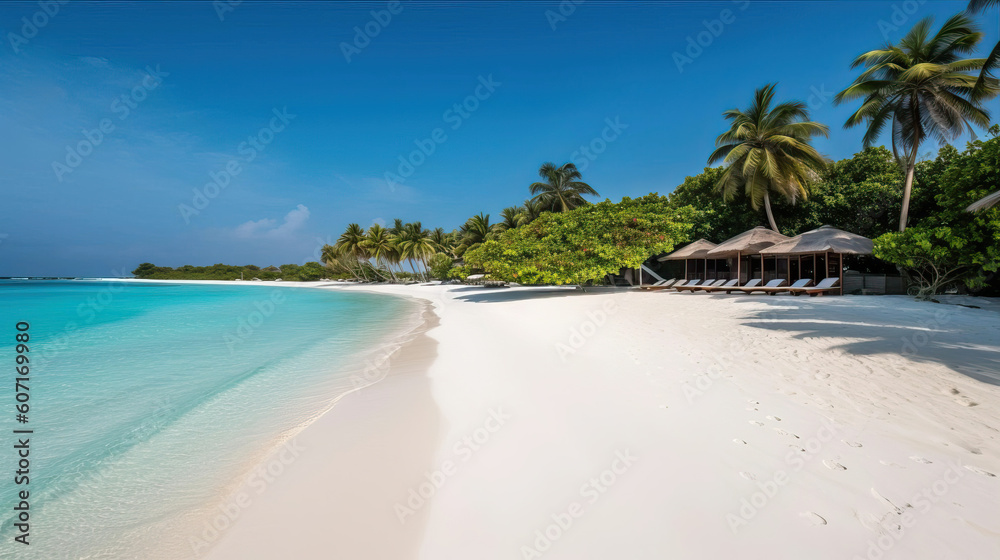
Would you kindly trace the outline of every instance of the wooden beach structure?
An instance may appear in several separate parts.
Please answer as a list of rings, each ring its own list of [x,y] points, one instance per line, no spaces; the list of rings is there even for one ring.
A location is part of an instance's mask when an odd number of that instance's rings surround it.
[[[707,257],[715,259],[727,259],[728,270],[735,270],[735,278],[739,280],[739,285],[743,285],[753,278],[761,278],[764,282],[777,277],[777,273],[770,278],[766,278],[764,272],[767,268],[764,262],[760,257],[761,251],[778,243],[791,239],[766,227],[758,226],[725,241],[707,252]],[[760,262],[759,275],[755,271],[755,265]],[[778,267],[775,263],[772,268],[776,271]]]
[[[826,278],[839,278],[837,294],[843,294],[843,284],[844,268],[843,259],[845,255],[871,255],[873,251],[873,243],[871,239],[826,225],[812,230],[760,250],[762,267],[765,258],[774,258],[776,274],[783,260],[787,279],[794,277],[811,279],[814,285]]]
[[[702,238],[658,259],[661,262],[672,260],[685,260],[685,271],[684,280],[698,279],[703,280],[712,280],[719,279],[718,263],[716,258],[709,256],[709,252],[718,246],[714,243]],[[710,261],[715,266],[710,268]]]

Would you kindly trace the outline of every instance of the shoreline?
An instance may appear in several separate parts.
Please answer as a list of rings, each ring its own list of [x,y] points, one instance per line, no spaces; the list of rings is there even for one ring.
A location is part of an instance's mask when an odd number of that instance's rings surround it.
[[[440,418],[430,392],[426,371],[435,358],[437,342],[427,334],[440,324],[430,305],[417,298],[403,298],[421,305],[421,323],[395,338],[399,346],[387,351],[385,344],[367,358],[361,376],[368,383],[336,397],[331,406],[292,437],[292,448],[286,442],[258,465],[258,469],[283,460],[279,454],[289,452],[296,456],[279,475],[268,481],[266,490],[255,495],[252,509],[248,507],[201,558],[212,559],[240,558],[309,557],[321,541],[325,553],[355,557],[367,557],[375,550],[380,558],[414,558],[422,537],[422,523],[411,523],[392,540],[381,539],[385,523],[395,524],[395,519],[380,518],[380,511],[365,511],[364,505],[373,496],[386,495],[395,481],[406,482],[413,471],[429,461],[437,444]],[[305,532],[313,538],[261,539],[264,534],[300,535]],[[320,489],[338,499],[317,504],[315,493]],[[299,504],[293,508],[287,507],[290,500]],[[308,460],[299,464],[299,453]],[[351,504],[352,508],[341,508],[343,503]]]
[[[902,558],[981,557],[1000,548],[1000,520],[994,512],[1000,493],[1000,306],[983,299],[982,309],[915,301],[905,296],[803,298],[574,290],[562,288],[323,284],[309,287],[382,294],[422,301],[430,320],[392,363],[387,378],[347,396],[298,434],[303,447],[205,555],[209,560],[354,557],[376,560],[459,558],[649,558],[668,553],[679,558],[738,557],[749,549],[770,558]]]
[[[331,510],[382,529],[368,543],[407,542],[407,548],[390,551],[360,547],[356,556],[375,560],[407,558],[650,558],[667,551],[678,558],[735,557],[750,549],[774,558],[863,559],[888,534],[893,556],[928,560],[958,554],[973,558],[1000,547],[1000,521],[992,511],[1000,492],[1000,387],[976,381],[978,376],[1000,382],[1000,315],[997,311],[915,302],[905,297],[776,298],[633,292],[583,293],[564,289],[362,285],[343,288],[430,300],[441,322],[430,334],[439,349],[426,372],[428,393],[440,415],[436,452],[413,464],[406,484],[393,472],[380,482],[394,491],[344,494],[337,469],[308,457],[310,482],[288,492],[278,484],[266,506],[254,508],[209,558],[255,560],[281,553],[302,559],[327,558],[338,549]],[[324,448],[335,448],[360,419],[376,422],[386,411],[384,401],[329,414],[306,431]],[[925,504],[913,497],[944,483],[946,496]],[[405,439],[401,424],[382,423],[380,437]],[[403,526],[392,515],[400,503],[408,509]],[[424,482],[422,498],[405,503]],[[422,540],[405,532],[419,524]],[[368,465],[364,454],[344,459]],[[383,461],[406,461],[386,451]]]

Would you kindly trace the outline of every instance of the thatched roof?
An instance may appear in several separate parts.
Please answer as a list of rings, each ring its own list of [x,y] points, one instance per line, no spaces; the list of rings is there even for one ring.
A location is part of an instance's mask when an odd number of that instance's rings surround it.
[[[763,255],[772,255],[809,254],[827,252],[846,254],[860,254],[865,255],[873,253],[873,243],[871,239],[825,225],[815,230],[809,231],[760,251]]]
[[[714,258],[708,256],[708,251],[716,247],[717,245],[704,239],[700,239],[659,259],[659,261],[674,260],[697,259]]]
[[[761,250],[772,246],[778,243],[789,240],[789,238],[766,227],[759,226],[734,237],[720,244],[708,252],[709,258],[723,258],[738,255],[736,254],[751,255],[758,254]]]

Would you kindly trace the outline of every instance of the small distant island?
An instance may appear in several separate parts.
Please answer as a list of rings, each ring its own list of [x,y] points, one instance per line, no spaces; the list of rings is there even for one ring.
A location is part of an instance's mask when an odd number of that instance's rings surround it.
[[[330,277],[331,271],[318,262],[308,262],[303,265],[287,264],[279,266],[269,266],[262,268],[255,265],[238,266],[222,264],[201,267],[188,265],[175,268],[157,266],[149,262],[140,264],[132,273],[135,277],[141,279],[176,280],[251,280],[272,281],[276,280],[291,281],[315,281]]]

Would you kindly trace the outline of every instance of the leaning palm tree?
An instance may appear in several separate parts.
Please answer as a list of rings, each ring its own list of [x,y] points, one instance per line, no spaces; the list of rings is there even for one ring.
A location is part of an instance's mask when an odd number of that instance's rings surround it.
[[[835,97],[836,104],[863,98],[862,106],[846,121],[845,128],[852,128],[865,122],[867,129],[863,142],[866,148],[874,144],[886,127],[890,127],[893,151],[906,170],[899,230],[905,230],[919,146],[925,139],[935,139],[942,143],[959,138],[966,131],[972,133],[972,124],[986,128],[989,124],[989,114],[974,95],[977,77],[971,73],[984,68],[985,59],[962,59],[961,56],[973,52],[983,36],[971,19],[961,13],[947,20],[937,33],[931,37],[932,17],[925,18],[916,24],[898,45],[889,45],[860,55],[853,63],[852,68],[863,66],[867,68],[850,86]],[[997,90],[997,80],[987,76],[984,82],[986,95]]]
[[[1000,40],[988,56],[985,61],[973,92],[973,98],[981,100],[990,95],[990,90],[988,86],[988,80],[997,78],[991,73],[1000,67]],[[968,11],[971,13],[978,13],[990,7],[1000,5],[1000,0],[970,0]]]
[[[779,231],[772,212],[770,199],[772,194],[783,197],[791,203],[808,196],[807,185],[817,178],[828,162],[809,142],[816,136],[828,136],[828,127],[808,120],[808,112],[804,103],[796,101],[774,104],[775,83],[756,90],[752,104],[746,110],[732,109],[722,113],[731,123],[730,129],[716,139],[716,149],[709,158],[709,165],[722,161],[726,167],[716,187],[727,200],[732,200],[741,189],[747,194],[755,211],[763,204],[771,229]]]
[[[539,176],[545,180],[544,182],[536,182],[530,185],[529,189],[535,200],[541,202],[545,208],[554,211],[567,211],[588,204],[583,196],[600,196],[589,184],[578,180],[582,178],[581,174],[573,163],[567,163],[558,168],[552,163],[544,163],[539,170]]]
[[[368,280],[367,275],[364,270],[364,263],[368,257],[367,250],[364,245],[366,236],[365,232],[361,226],[355,223],[351,223],[340,236],[334,246],[339,253],[353,256],[359,266],[360,270],[366,281]]]
[[[410,261],[411,267],[414,260],[418,261],[423,265],[421,274],[427,280],[427,259],[437,252],[437,245],[433,240],[430,231],[423,229],[420,221],[407,225],[399,243],[398,242],[400,254],[406,259]],[[413,274],[417,274],[416,269]]]
[[[970,212],[975,212],[988,209],[1000,203],[1000,191],[997,191],[975,202],[965,209]]]
[[[392,269],[389,265],[397,253],[396,249],[392,236],[387,229],[378,224],[373,224],[368,231],[364,243],[364,247],[370,256],[375,259],[376,263],[380,265],[385,265],[393,281],[396,281],[396,277]]]

